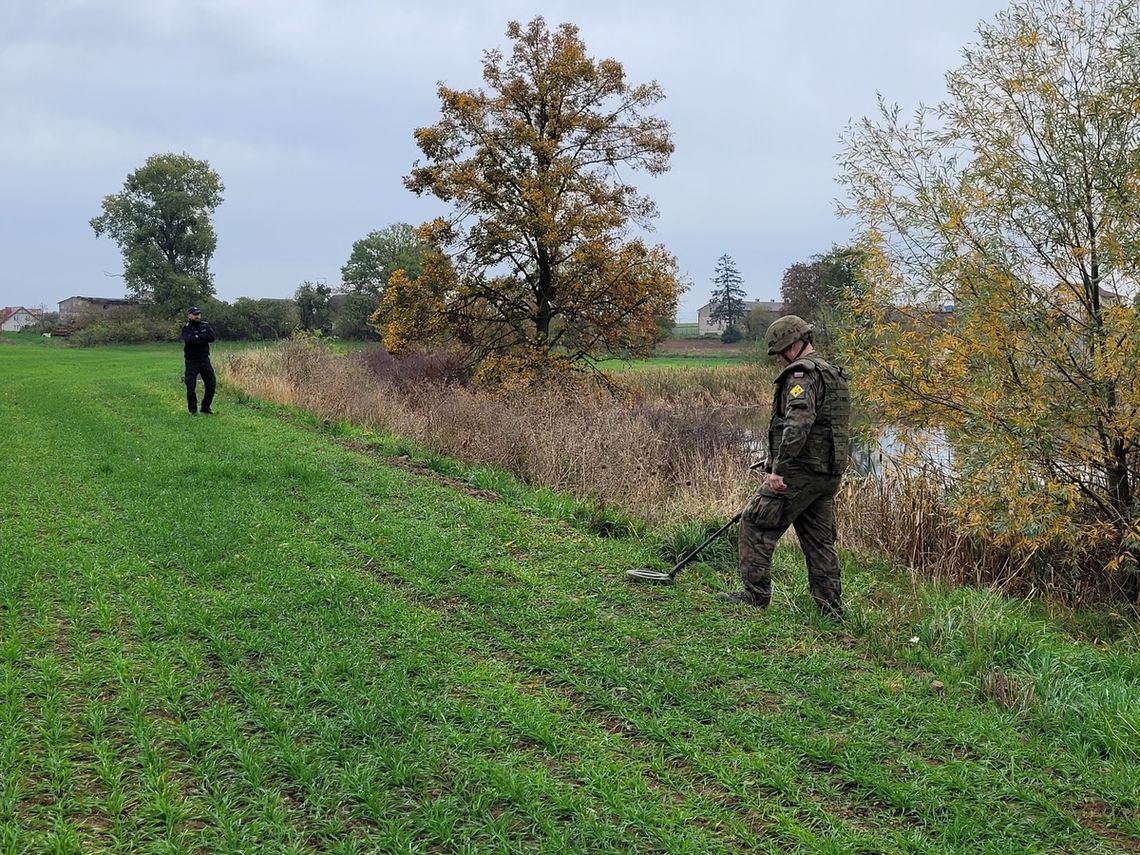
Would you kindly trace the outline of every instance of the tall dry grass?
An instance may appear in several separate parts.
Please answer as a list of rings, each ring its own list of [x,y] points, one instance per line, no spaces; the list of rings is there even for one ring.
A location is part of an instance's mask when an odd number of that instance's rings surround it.
[[[951,474],[941,465],[888,468],[885,475],[865,476],[852,475],[845,479],[837,500],[840,543],[888,559],[908,569],[914,577],[948,582],[953,584],[995,588],[1009,594],[1032,595],[1044,593],[1073,604],[1117,601],[1137,602],[1137,593],[1127,585],[1135,579],[1103,572],[1108,556],[1090,551],[1076,551],[1059,545],[1028,550],[1019,543],[997,544],[963,531],[951,506],[950,495],[955,486]]]
[[[762,407],[766,416],[771,404],[773,379],[776,373],[774,367],[766,365],[733,364],[721,366],[672,367],[625,371],[613,380],[618,389],[646,400],[669,402],[699,403],[708,406]]]
[[[991,547],[975,538],[965,536],[955,524],[945,499],[950,484],[942,472],[906,470],[882,475],[848,475],[837,497],[838,535],[840,543],[871,554],[886,557],[907,568],[915,577],[981,586],[998,585],[1014,588],[1019,565],[1008,551]]]

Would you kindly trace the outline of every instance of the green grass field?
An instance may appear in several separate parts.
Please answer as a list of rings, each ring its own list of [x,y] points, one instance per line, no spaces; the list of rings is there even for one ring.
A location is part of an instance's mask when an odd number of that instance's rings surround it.
[[[699,324],[696,322],[687,322],[683,323],[676,323],[673,327],[669,338],[680,339],[693,338],[697,336]]]
[[[0,610],[0,852],[831,852],[1120,852],[1140,849],[1140,715],[1136,705],[1140,666],[1135,628],[1113,615],[1068,616],[1067,624],[989,593],[917,588],[875,566],[844,558],[849,619],[840,626],[814,617],[796,552],[779,552],[773,608],[765,614],[721,606],[712,593],[732,583],[730,564],[696,564],[671,588],[631,585],[622,578],[625,568],[661,560],[661,538],[598,537],[569,500],[523,488],[501,474],[423,458],[393,442],[222,393],[213,418],[186,416],[176,345],[82,350],[7,338],[0,342]]]
[[[758,350],[746,344],[731,346],[722,345],[719,341],[699,341],[695,342],[667,341],[658,347],[657,352],[649,358],[626,360],[611,358],[600,361],[597,366],[608,372],[619,372],[627,370],[645,370],[683,368],[712,368],[725,366],[754,364],[759,358]]]
[[[612,359],[601,360],[598,364],[599,369],[609,372],[614,372],[685,368],[712,368],[737,364],[741,365],[748,364],[748,357],[741,353],[731,353],[719,356],[698,355],[690,356],[672,354],[655,356],[645,359],[628,360]]]

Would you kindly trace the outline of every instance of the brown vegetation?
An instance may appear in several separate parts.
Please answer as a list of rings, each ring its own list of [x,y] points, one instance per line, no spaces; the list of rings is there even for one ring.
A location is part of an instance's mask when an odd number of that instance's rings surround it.
[[[655,355],[714,356],[737,355],[746,354],[755,347],[749,343],[745,342],[729,345],[722,343],[718,337],[705,338],[666,339],[656,344]]]

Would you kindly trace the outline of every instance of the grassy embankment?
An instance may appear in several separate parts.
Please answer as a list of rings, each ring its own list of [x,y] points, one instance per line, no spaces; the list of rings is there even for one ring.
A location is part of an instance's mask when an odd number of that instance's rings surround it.
[[[78,351],[24,341],[0,345],[0,489],[5,497],[0,522],[0,851],[412,852],[428,851],[1135,852],[1140,831],[1137,634],[1110,616],[1084,618],[1073,636],[1058,622],[982,591],[907,588],[881,568],[845,560],[850,619],[841,627],[814,618],[794,553],[779,554],[774,607],[766,615],[723,608],[710,595],[727,582],[730,568],[697,564],[674,589],[629,585],[622,571],[657,558],[653,542],[598,537],[580,522],[569,499],[525,489],[501,474],[422,457],[397,441],[319,425],[301,414],[222,395],[215,419],[185,415],[175,346]]]

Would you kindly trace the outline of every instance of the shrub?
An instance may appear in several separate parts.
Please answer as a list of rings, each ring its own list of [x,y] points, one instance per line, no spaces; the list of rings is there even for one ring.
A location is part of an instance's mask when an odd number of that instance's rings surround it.
[[[391,355],[382,345],[353,353],[349,359],[362,365],[375,379],[390,382],[402,390],[419,383],[439,384],[466,384],[470,379],[470,373],[464,362],[459,356],[442,351],[416,351],[398,359]]]
[[[206,308],[209,313],[206,317],[211,323],[220,338],[227,340],[246,340],[259,341],[285,339],[299,326],[300,318],[296,305],[292,300],[276,299],[257,299],[242,297],[229,304],[218,301],[210,301]]]
[[[154,341],[169,341],[177,338],[177,322],[164,319],[147,317],[134,308],[117,310],[104,316],[98,316],[81,319],[77,328],[74,327],[69,341],[80,346],[90,346],[110,344],[139,343]]]

